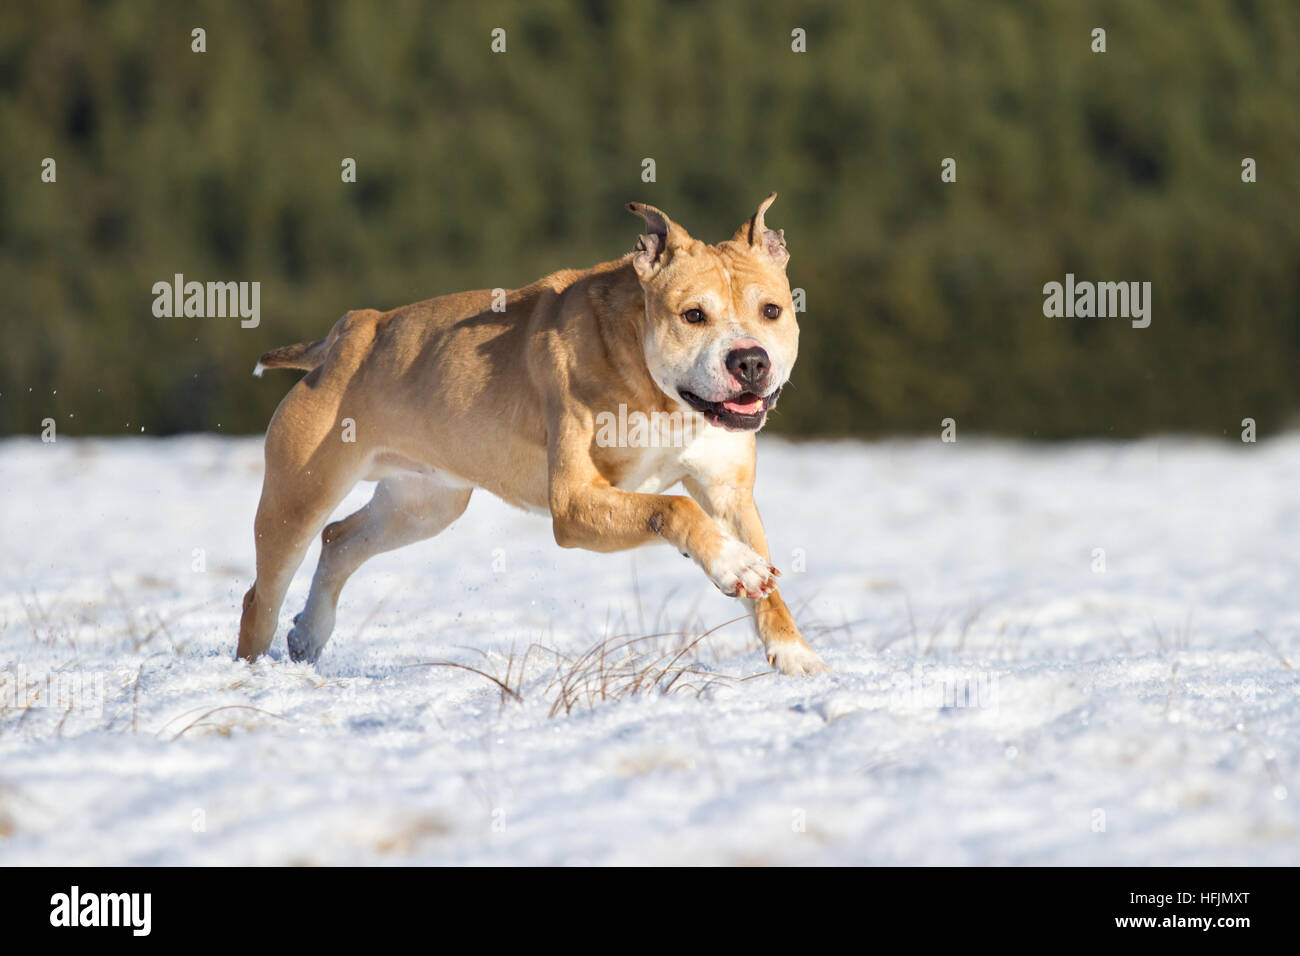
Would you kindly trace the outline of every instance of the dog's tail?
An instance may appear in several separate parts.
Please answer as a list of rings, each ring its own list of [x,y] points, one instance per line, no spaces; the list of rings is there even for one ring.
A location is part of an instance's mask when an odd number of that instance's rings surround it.
[[[327,338],[308,343],[302,343],[276,348],[264,353],[259,359],[253,371],[254,376],[261,377],[266,368],[289,368],[310,371],[320,366],[325,360],[328,350],[329,339]]]

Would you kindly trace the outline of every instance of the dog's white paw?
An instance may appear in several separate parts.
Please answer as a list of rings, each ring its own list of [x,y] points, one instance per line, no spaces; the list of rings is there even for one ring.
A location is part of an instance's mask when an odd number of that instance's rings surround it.
[[[766,655],[770,664],[781,673],[785,675],[808,676],[827,673],[831,670],[811,648],[804,644],[791,641],[775,644],[767,648]]]
[[[716,558],[705,569],[713,582],[724,594],[734,597],[747,597],[755,599],[767,596],[776,586],[775,578],[779,573],[767,560],[737,539],[727,536]]]

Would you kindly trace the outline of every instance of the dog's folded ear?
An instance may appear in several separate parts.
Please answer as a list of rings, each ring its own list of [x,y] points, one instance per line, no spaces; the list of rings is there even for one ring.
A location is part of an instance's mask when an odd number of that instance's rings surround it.
[[[648,279],[657,272],[667,259],[669,252],[691,241],[685,229],[673,222],[665,213],[653,206],[635,202],[628,202],[626,208],[646,221],[646,231],[638,240],[633,257],[634,269],[642,279]]]
[[[738,228],[731,241],[747,245],[772,257],[779,264],[784,265],[790,258],[785,242],[783,230],[772,230],[767,228],[764,221],[765,212],[778,196],[774,191],[761,203],[755,214]]]

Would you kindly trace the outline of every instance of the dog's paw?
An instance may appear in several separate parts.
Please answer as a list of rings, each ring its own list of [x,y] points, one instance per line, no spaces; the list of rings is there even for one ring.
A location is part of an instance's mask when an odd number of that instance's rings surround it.
[[[774,644],[767,648],[766,655],[769,663],[783,675],[806,676],[829,673],[830,669],[812,649],[805,644],[791,641]]]
[[[286,638],[290,659],[295,662],[315,663],[321,650],[319,642],[298,623],[302,616],[301,614],[295,617],[295,625],[289,632]]]
[[[727,596],[758,599],[766,596],[777,587],[775,579],[779,572],[767,560],[739,540],[728,536],[724,540],[718,555],[705,569],[715,585]]]

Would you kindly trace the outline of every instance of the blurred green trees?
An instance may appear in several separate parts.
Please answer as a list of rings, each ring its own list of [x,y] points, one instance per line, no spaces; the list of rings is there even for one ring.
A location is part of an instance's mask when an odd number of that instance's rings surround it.
[[[969,432],[1056,437],[1176,430],[1235,435],[1248,415],[1266,436],[1296,410],[1300,361],[1300,8],[1291,0],[1113,2],[623,3],[216,2],[201,4],[10,0],[0,10],[0,287],[6,295],[0,351],[0,432],[34,434],[52,416],[63,433],[259,432],[293,376],[248,374],[264,348],[320,336],[348,308],[387,308],[463,288],[520,286],[549,271],[611,259],[631,249],[639,223],[622,209],[629,198],[658,204],[702,239],[723,240],[773,188],[782,194],[767,219],[789,239],[791,284],[807,290],[800,362],[771,428],[802,434],[936,433],[944,416]],[[1071,272],[1084,279],[1152,281],[1153,324],[1138,331],[1122,320],[1044,318],[1042,286]],[[179,272],[188,279],[261,282],[261,327],[245,330],[236,319],[154,318],[152,285]],[[957,160],[957,183],[940,182],[942,158]],[[1258,161],[1258,183],[1241,182],[1241,160]],[[1106,28],[1108,52],[1092,53],[1090,31]],[[43,158],[57,160],[57,183],[40,182]],[[506,29],[507,53],[491,53],[491,30]],[[343,158],[356,159],[358,182],[340,182]],[[192,28],[206,29],[206,53],[191,53]],[[791,52],[792,29],[806,30],[807,53]],[[658,182],[641,182],[643,158],[655,159]]]

